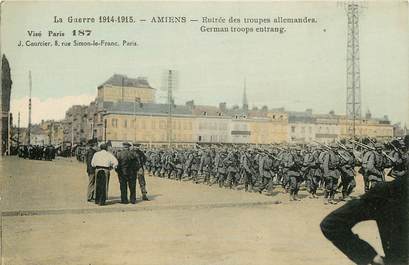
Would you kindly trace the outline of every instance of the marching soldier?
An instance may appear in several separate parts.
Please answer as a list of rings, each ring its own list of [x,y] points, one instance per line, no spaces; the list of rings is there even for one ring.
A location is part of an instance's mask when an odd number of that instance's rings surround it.
[[[317,194],[316,196],[317,189],[322,178],[322,173],[319,161],[319,156],[321,152],[319,148],[315,148],[312,152],[308,160],[309,169],[308,173],[309,181],[309,185],[308,187],[311,199],[312,198],[318,198]]]
[[[258,192],[261,193],[265,190],[267,190],[267,192],[271,192],[273,187],[272,183],[273,175],[272,169],[273,167],[273,161],[272,157],[267,154],[269,153],[264,153],[261,158],[259,164],[259,179]]]
[[[224,182],[226,177],[226,166],[225,161],[226,155],[223,151],[220,153],[220,157],[217,160],[217,165],[216,163],[217,170],[217,174],[216,179],[220,188],[224,186]]]
[[[376,143],[374,147],[375,147],[375,150],[372,150],[365,154],[368,157],[364,158],[367,161],[362,165],[367,175],[368,182],[369,184],[368,189],[370,189],[374,187],[385,180],[384,171],[384,167],[386,162],[386,158],[383,156],[382,151],[383,145],[380,143]]]
[[[341,160],[341,165],[340,169],[341,173],[342,198],[342,200],[349,198],[349,196],[352,192],[356,185],[355,180],[355,160],[354,156],[352,152],[352,146],[350,145],[346,145],[347,150],[342,150],[344,149],[339,150],[338,152],[341,157],[340,162]]]
[[[251,165],[251,154],[248,152],[243,152],[241,160],[243,173],[243,183],[245,187],[245,190],[246,192],[254,190],[253,189],[254,181],[253,177],[255,174],[255,173]]]
[[[212,162],[212,158],[210,152],[210,150],[204,150],[200,159],[199,174],[204,176],[203,184],[204,183],[209,185],[210,183],[211,166]]]
[[[225,163],[227,167],[227,176],[226,183],[225,185],[231,189],[232,189],[234,185],[235,187],[237,183],[236,183],[238,171],[238,166],[239,164],[238,159],[234,151],[230,151],[225,160]]]
[[[403,142],[396,140],[394,140],[390,143],[393,148],[390,154],[389,155],[392,159],[392,167],[388,175],[392,176],[393,178],[397,178],[402,177],[405,175],[407,168],[406,170],[405,161],[405,156],[404,158],[406,148],[405,144]]]
[[[302,161],[301,154],[300,156],[301,148],[298,146],[296,146],[294,151],[290,152],[286,158],[287,175],[290,183],[290,201],[295,201],[300,200],[298,197],[298,193],[301,181],[302,181],[301,169]]]
[[[325,151],[323,159],[323,174],[325,181],[325,193],[327,198],[324,204],[331,203],[336,203],[334,199],[336,191],[339,178],[341,174],[338,168],[339,168],[340,164],[340,160],[339,156],[334,152],[337,148],[337,144],[331,144],[329,149]]]

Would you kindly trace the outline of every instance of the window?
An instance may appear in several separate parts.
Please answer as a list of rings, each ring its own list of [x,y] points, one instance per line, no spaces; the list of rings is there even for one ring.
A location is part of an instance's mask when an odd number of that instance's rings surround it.
[[[295,126],[291,126],[291,132],[294,133],[295,133]]]
[[[114,119],[111,120],[111,124],[113,128],[117,128],[117,119],[112,118]]]
[[[126,120],[124,120],[124,128],[127,128],[128,126],[128,121]],[[125,139],[126,139],[126,138],[125,137]]]
[[[165,123],[162,119],[160,122],[159,120],[159,127],[160,129],[164,129],[165,127]]]

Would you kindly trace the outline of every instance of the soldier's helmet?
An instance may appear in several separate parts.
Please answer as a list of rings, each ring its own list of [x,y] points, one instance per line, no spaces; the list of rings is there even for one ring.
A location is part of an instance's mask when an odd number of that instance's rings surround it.
[[[383,144],[378,142],[376,143],[375,143],[374,147],[376,147],[374,148],[378,150],[383,148]]]
[[[330,145],[330,147],[335,149],[339,147],[338,146],[336,143],[330,143],[329,147]]]
[[[391,141],[391,146],[392,144],[395,148],[402,149],[405,147],[405,144],[403,140],[401,141],[397,139],[395,139]]]
[[[409,135],[406,135],[403,140],[404,143],[406,147],[409,147]]]
[[[346,143],[345,146],[347,149],[353,149],[353,145],[350,143]]]

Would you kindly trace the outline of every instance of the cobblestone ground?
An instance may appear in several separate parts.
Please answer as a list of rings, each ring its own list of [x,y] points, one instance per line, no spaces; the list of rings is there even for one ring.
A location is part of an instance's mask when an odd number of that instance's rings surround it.
[[[322,218],[338,206],[334,205],[323,205],[322,199],[308,199],[306,191],[301,191],[302,202],[291,202],[279,187],[272,196],[224,189],[186,182],[181,182],[153,177],[147,177],[150,201],[138,201],[136,205],[119,205],[119,185],[115,172],[111,176],[109,205],[101,207],[85,201],[87,180],[85,165],[74,160],[59,158],[53,162],[25,160],[14,157],[0,159],[0,178],[2,217],[1,229],[2,233],[1,248],[3,265],[93,264],[97,265],[120,264],[179,264],[232,264],[254,265],[271,264],[303,264],[348,265],[353,264],[335,249],[320,233],[319,224]],[[353,229],[380,251],[379,235],[375,223],[366,221]],[[355,195],[362,193],[362,180],[357,177],[358,187]]]

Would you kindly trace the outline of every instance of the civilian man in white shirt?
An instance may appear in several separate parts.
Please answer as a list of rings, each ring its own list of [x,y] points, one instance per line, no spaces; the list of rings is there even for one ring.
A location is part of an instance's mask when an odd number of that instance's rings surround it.
[[[91,162],[91,166],[95,168],[96,183],[95,184],[95,203],[101,205],[105,205],[105,202],[108,197],[108,191],[110,172],[111,169],[115,169],[118,165],[117,159],[109,152],[107,152],[107,144],[101,144],[100,147],[101,150],[95,153],[93,157]]]

